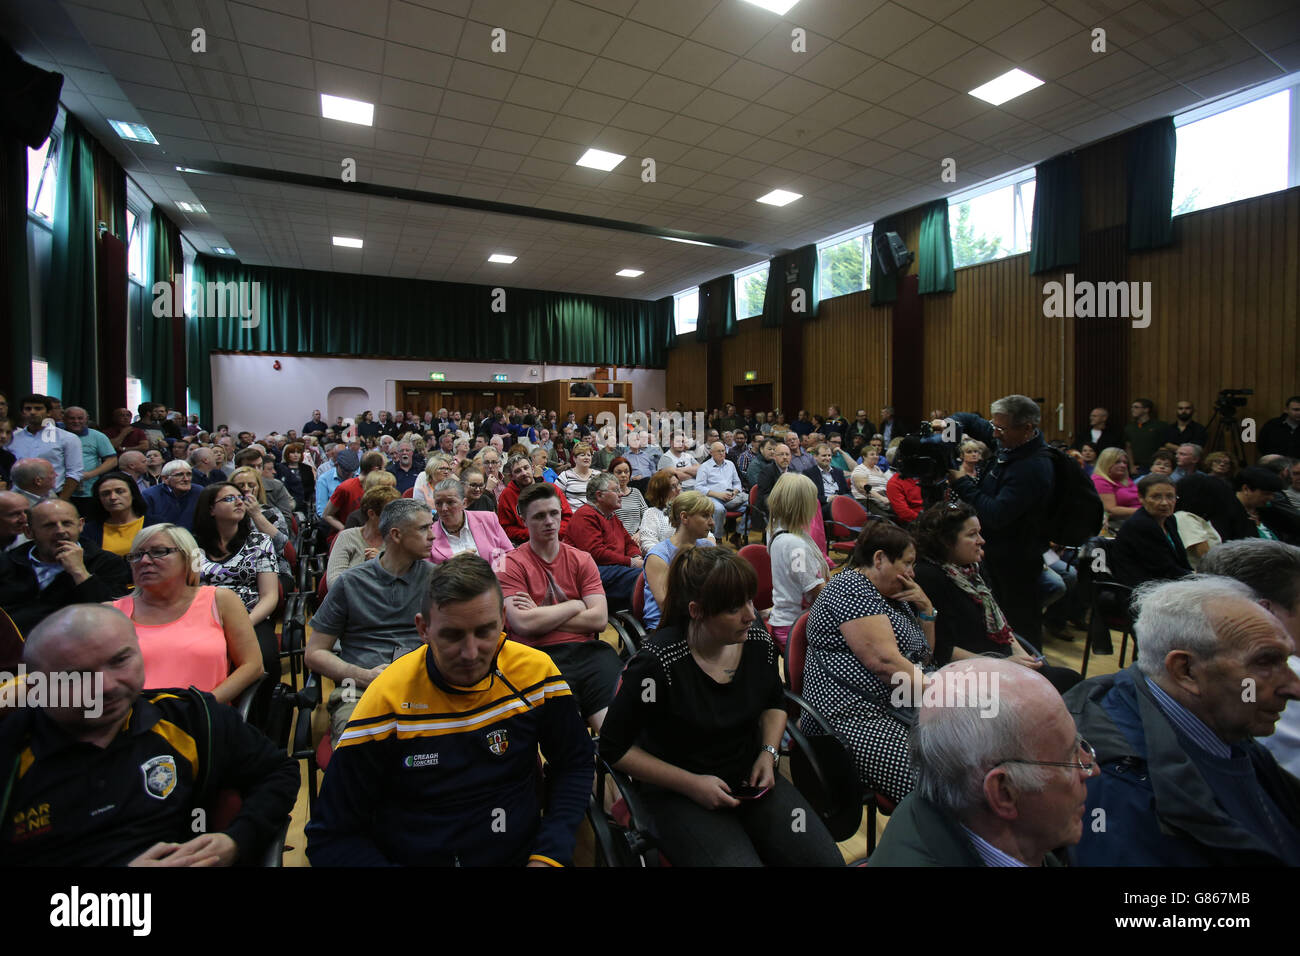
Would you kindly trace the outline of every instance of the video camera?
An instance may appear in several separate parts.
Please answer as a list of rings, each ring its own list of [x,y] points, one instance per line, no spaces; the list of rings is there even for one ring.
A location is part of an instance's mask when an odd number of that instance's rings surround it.
[[[1220,415],[1226,418],[1235,418],[1236,414],[1235,409],[1247,405],[1247,396],[1253,396],[1253,389],[1221,389],[1214,403],[1214,410]]]
[[[952,467],[953,447],[947,443],[923,440],[933,436],[933,428],[927,420],[921,424],[916,433],[906,435],[899,445],[895,458],[894,467],[902,478],[916,479],[920,486],[924,503],[926,507],[943,500],[947,485],[948,473]]]

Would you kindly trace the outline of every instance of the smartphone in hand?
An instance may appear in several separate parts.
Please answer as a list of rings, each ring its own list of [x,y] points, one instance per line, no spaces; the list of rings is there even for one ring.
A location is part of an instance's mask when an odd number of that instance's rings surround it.
[[[766,787],[755,787],[743,783],[731,785],[731,796],[737,799],[744,800],[751,800],[758,799],[767,793],[770,788]]]

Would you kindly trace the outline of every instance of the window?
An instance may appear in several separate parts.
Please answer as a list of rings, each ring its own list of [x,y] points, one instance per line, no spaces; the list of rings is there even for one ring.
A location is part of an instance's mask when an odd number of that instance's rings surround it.
[[[973,195],[969,193],[950,199],[949,213],[954,265],[959,268],[1029,251],[1035,183],[1033,168],[985,185]]]
[[[145,227],[143,217],[137,215],[128,208],[126,216],[127,222],[128,246],[128,275],[137,282],[143,284],[145,280],[144,263],[144,235]]]
[[[48,388],[48,364],[46,360],[38,358],[33,358],[32,365],[32,387],[35,394],[46,395]]]
[[[694,288],[678,293],[674,296],[675,320],[675,326],[678,336],[695,330],[698,316],[698,289]]]
[[[1295,86],[1260,96],[1251,101],[1207,115],[1194,110],[1176,119],[1177,148],[1173,205],[1173,216],[1297,186],[1296,157],[1292,151],[1292,130],[1295,123],[1296,93]]]
[[[28,188],[27,207],[30,212],[47,223],[52,222],[55,186],[58,162],[58,140],[52,133],[38,150],[28,149]]]
[[[819,270],[819,299],[824,300],[830,298],[868,289],[870,270],[870,246],[872,234],[872,226],[858,228],[848,233],[833,237],[818,244]]]
[[[765,262],[735,274],[735,295],[737,319],[741,320],[760,315],[762,311],[768,277],[768,263]]]
[[[142,383],[139,378],[129,377],[126,380],[126,407],[133,410],[137,409],[143,400],[142,395]]]

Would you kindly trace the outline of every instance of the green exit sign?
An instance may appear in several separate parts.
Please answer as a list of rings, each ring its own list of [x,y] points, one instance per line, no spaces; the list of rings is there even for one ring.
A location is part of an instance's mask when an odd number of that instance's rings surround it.
[[[504,373],[498,373],[494,375],[493,381],[499,383],[504,383],[508,382],[508,376]]]
[[[433,381],[445,381],[445,373],[441,372],[431,372],[429,378]]]
[[[757,377],[757,371],[746,371],[744,374],[745,381],[756,381]]]

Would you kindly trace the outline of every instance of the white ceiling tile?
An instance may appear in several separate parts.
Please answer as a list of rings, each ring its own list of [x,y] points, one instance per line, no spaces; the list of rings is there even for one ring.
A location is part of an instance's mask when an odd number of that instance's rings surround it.
[[[457,58],[454,63],[446,85],[450,89],[498,100],[505,100],[516,78],[514,74],[509,71],[471,62]]]
[[[773,30],[773,17],[769,12],[747,3],[721,3],[691,31],[692,40],[737,55],[743,55]]]
[[[1257,84],[1276,79],[1282,75],[1282,70],[1269,58],[1259,56],[1206,76],[1187,81],[1187,86],[1202,97],[1209,98],[1244,89]]]
[[[682,42],[681,37],[627,19],[621,23],[603,50],[603,55],[621,63],[652,71],[657,70]]]
[[[619,17],[577,3],[572,0],[556,0],[537,35],[540,39],[566,47],[593,54],[600,53],[620,25]]]
[[[1069,41],[1091,51],[1092,37],[1089,29],[1083,28],[1073,19],[1050,7],[1045,7],[985,42],[986,46],[1019,65],[1059,43]]]
[[[641,88],[633,98],[635,102],[670,112],[675,113],[698,96],[703,88],[694,84],[656,74]]]
[[[626,103],[610,121],[610,125],[621,129],[637,131],[646,135],[653,135],[675,114],[634,103]]]
[[[984,84],[1008,71],[1018,65],[1005,57],[983,47],[977,47],[950,63],[931,73],[928,79],[946,86],[957,92],[965,93]]]
[[[449,56],[398,43],[388,42],[385,46],[384,74],[413,82],[441,86],[445,86],[454,60]]]
[[[1085,67],[1057,80],[1061,85],[1083,96],[1096,96],[1104,98],[1107,88],[1136,74],[1144,69],[1143,64],[1131,55],[1121,51],[1113,51],[1106,54],[1104,58],[1093,61]]]
[[[382,73],[384,62],[384,40],[320,24],[311,24],[312,52],[317,59],[375,73]]]
[[[522,75],[516,78],[507,97],[509,102],[523,106],[553,112],[559,109],[571,92],[571,86]]]
[[[691,41],[684,41],[660,67],[661,73],[686,81],[710,85],[736,61],[735,57]]]
[[[463,19],[400,0],[391,0],[387,24],[386,38],[395,43],[412,45],[427,51],[445,54],[454,54],[459,45],[464,23]]]
[[[575,90],[568,99],[561,112],[580,117],[585,121],[603,125],[608,123],[624,105],[624,101],[614,97],[604,95],[587,90]]]
[[[888,98],[887,103],[891,109],[911,115],[920,116],[953,98],[953,91],[949,88],[925,79],[917,79]]]
[[[756,103],[747,107],[729,121],[728,126],[759,136],[767,136],[778,127],[792,119],[791,114]]]
[[[588,148],[600,148],[599,144],[594,141],[602,128],[602,124],[564,115],[557,115],[552,121],[546,132],[547,138],[576,145],[579,149],[574,157],[574,161]]]
[[[973,42],[941,26],[934,26],[891,54],[888,61],[920,74],[927,75],[974,48]]]
[[[475,0],[469,14],[473,20],[495,27],[501,28],[507,31],[507,49],[511,38],[510,34],[517,33],[529,37],[536,37],[549,10],[550,4],[544,0],[540,2],[519,3],[515,0]]]
[[[833,43],[811,57],[806,64],[797,70],[797,75],[806,80],[834,89],[838,89],[878,62],[872,57],[844,44]]]
[[[500,104],[494,100],[450,90],[443,95],[438,113],[440,116],[486,124],[491,123]]]
[[[504,103],[497,112],[494,121],[496,127],[536,135],[543,134],[555,117],[553,113],[521,106],[511,103]]]
[[[434,134],[437,139],[475,146],[481,145],[490,127],[481,124],[441,117],[435,123]]]
[[[307,0],[307,13],[313,23],[326,25],[361,34],[382,37],[388,14],[389,0],[371,0],[363,5],[350,0]]]
[[[829,91],[824,87],[793,76],[788,76],[774,87],[759,100],[763,105],[793,113],[800,113],[826,96]]]
[[[712,90],[705,90],[696,99],[681,110],[682,113],[693,118],[713,123],[725,123],[748,105],[747,101]]]
[[[884,58],[922,34],[933,25],[931,21],[908,10],[894,2],[887,2],[868,16],[858,25],[840,37],[839,41],[877,58]]]
[[[1032,14],[1046,7],[1044,0],[972,0],[959,10],[943,19],[944,25],[978,43],[982,43],[1010,28]]]
[[[396,107],[403,111],[414,111],[423,113],[436,114],[442,98],[443,90],[437,87],[408,81],[385,75],[383,80],[375,117],[377,125],[383,125],[384,114],[388,112],[387,107]]]
[[[314,64],[311,59],[273,51],[260,47],[248,45],[241,50],[241,58],[248,77],[267,80],[313,90],[316,82]]]
[[[539,41],[532,45],[521,69],[522,73],[570,85],[576,84],[594,61],[593,56],[547,42]]]
[[[751,48],[744,56],[747,60],[765,65],[784,73],[793,74],[808,64],[810,57],[824,51],[831,43],[833,39],[807,30],[800,49],[796,49],[791,24],[778,20],[767,35]]]
[[[312,55],[309,24],[307,20],[253,7],[242,3],[230,5],[228,9],[237,39],[242,43],[266,47],[282,52],[308,57]]]
[[[629,19],[656,27],[666,32],[685,37],[690,35],[698,24],[718,5],[719,0],[639,0],[628,15]]]
[[[583,89],[624,99],[631,99],[645,84],[653,74],[645,70],[623,64],[607,58],[599,58],[592,65],[578,85]]]

